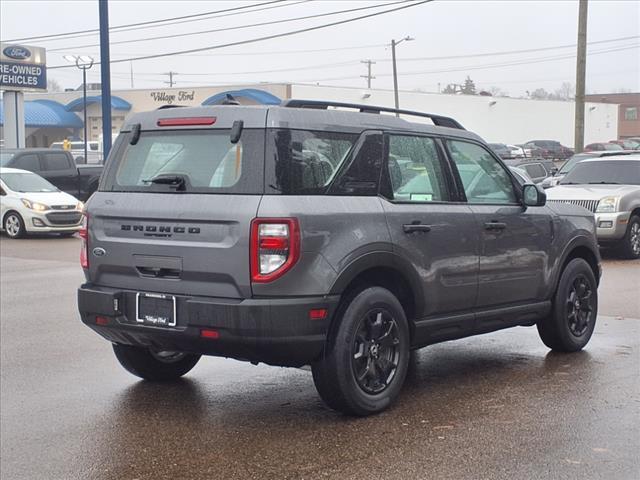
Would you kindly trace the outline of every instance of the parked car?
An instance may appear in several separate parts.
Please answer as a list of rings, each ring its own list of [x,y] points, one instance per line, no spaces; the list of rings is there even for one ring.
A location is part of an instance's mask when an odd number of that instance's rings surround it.
[[[71,141],[70,143],[71,149],[69,150],[73,157],[76,164],[99,164],[103,163],[103,153],[100,149],[100,141],[91,141],[87,142],[87,158],[85,161],[85,153],[84,151],[85,145],[83,141]],[[50,147],[52,149],[60,150],[64,149],[64,142],[53,142]]]
[[[16,168],[31,171],[40,175],[61,190],[82,200],[86,200],[97,188],[100,176],[103,170],[103,165],[76,165],[70,152],[56,149],[3,149],[0,153],[0,167]]]
[[[512,158],[516,159],[528,157],[523,147],[515,145],[506,145],[510,150],[511,152]]]
[[[574,154],[574,151],[568,147],[561,145],[561,142],[550,140],[534,140],[526,143],[525,148],[531,149],[532,155],[530,156],[540,156],[544,158],[563,160],[570,157]]]
[[[611,143],[616,144],[621,146],[624,150],[640,150],[640,141],[636,141],[628,139],[622,139],[620,140],[613,140],[608,143]]]
[[[403,386],[411,349],[512,326],[536,325],[545,345],[557,351],[574,352],[586,346],[595,326],[600,265],[593,214],[574,205],[545,205],[545,191],[532,184],[521,185],[486,143],[452,118],[380,107],[316,101],[290,100],[279,106],[219,106],[167,109],[131,115],[117,140],[98,191],[87,201],[81,258],[86,280],[77,293],[81,321],[112,343],[117,359],[130,373],[149,380],[171,380],[186,374],[204,354],[293,367],[310,365],[319,394],[330,407],[355,416],[380,412],[392,404]],[[431,119],[435,125],[404,120],[408,115]],[[402,120],[379,112],[403,113]]]
[[[617,144],[613,143],[600,142],[598,143],[592,143],[584,147],[584,152],[601,151],[620,151],[624,150],[623,147]]]
[[[553,161],[551,160],[540,158],[535,159],[517,160],[509,161],[505,162],[507,165],[517,167],[526,171],[528,175],[532,180],[532,183],[539,184],[548,178],[553,176],[558,170]]]
[[[510,159],[514,157],[511,150],[507,145],[499,143],[488,143],[489,147],[502,159]]]
[[[575,165],[584,160],[594,158],[601,158],[613,156],[630,155],[636,153],[640,153],[640,151],[602,151],[598,152],[590,152],[577,154],[566,160],[555,175],[546,179],[541,182],[541,186],[546,189],[557,185],[562,179],[567,174],[572,170]]]
[[[534,184],[533,180],[529,177],[528,173],[524,169],[517,167],[513,166],[509,166],[509,168],[516,178],[520,184],[524,186],[526,184]]]
[[[598,240],[601,245],[615,247],[624,257],[633,259],[640,258],[640,153],[623,157],[612,156],[605,158],[590,159],[579,162],[560,182],[558,186],[547,191],[549,201],[553,203],[561,202],[582,206],[595,214]]]
[[[61,191],[49,182],[36,174],[25,170],[0,167],[0,210],[1,228],[11,238],[19,238],[28,233],[58,233],[64,235],[72,235],[81,228],[82,212],[83,204],[74,197]]]

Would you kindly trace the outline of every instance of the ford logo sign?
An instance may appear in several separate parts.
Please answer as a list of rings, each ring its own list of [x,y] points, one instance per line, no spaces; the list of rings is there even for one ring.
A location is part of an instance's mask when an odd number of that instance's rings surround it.
[[[93,255],[97,257],[101,257],[105,255],[106,254],[106,250],[105,249],[100,247],[97,247],[93,249]]]
[[[31,52],[27,48],[19,46],[9,46],[3,49],[3,54],[7,57],[12,59],[21,60],[25,60],[31,57]]]

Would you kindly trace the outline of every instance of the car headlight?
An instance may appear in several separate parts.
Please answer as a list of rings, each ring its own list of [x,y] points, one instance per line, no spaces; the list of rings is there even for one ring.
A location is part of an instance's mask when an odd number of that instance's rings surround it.
[[[79,201],[76,205],[76,210],[81,211],[84,209],[84,203],[81,201]]]
[[[612,213],[617,211],[618,202],[620,197],[616,197],[610,196],[612,197],[605,197],[600,200],[596,209],[596,213]]]
[[[25,206],[26,207],[35,211],[41,212],[45,211],[50,210],[50,206],[37,202],[33,202],[27,199],[21,199],[22,202]]]

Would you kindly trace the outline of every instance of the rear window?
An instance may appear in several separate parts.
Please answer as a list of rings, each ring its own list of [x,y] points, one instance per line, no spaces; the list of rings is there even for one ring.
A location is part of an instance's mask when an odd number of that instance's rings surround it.
[[[62,153],[48,153],[44,155],[45,165],[45,170],[52,170],[50,171],[59,170],[67,170],[71,168],[71,165],[68,158],[66,154]]]
[[[266,192],[289,195],[302,194],[309,195],[326,193],[331,183],[349,155],[351,150],[358,138],[358,134],[319,131],[281,129],[268,130],[267,136],[266,177]]]
[[[185,191],[204,193],[224,193],[255,194],[262,193],[262,181],[264,142],[264,130],[245,129],[238,144],[230,143],[230,130],[191,130],[142,132],[136,145],[130,145],[131,134],[124,135],[113,161],[110,166],[101,189],[115,191],[162,192],[170,193],[174,191],[169,185],[153,183],[154,177],[175,175],[186,179]]]

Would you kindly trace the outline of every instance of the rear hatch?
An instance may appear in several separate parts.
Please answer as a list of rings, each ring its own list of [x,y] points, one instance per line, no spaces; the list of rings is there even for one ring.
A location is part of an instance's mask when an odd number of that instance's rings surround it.
[[[235,298],[251,297],[249,254],[250,225],[257,212],[263,190],[264,145],[266,109],[226,106],[194,109],[179,108],[134,116],[114,147],[98,191],[87,204],[89,223],[89,281],[95,285],[149,292]],[[232,125],[240,120],[244,121],[240,139],[236,144],[231,141]]]

